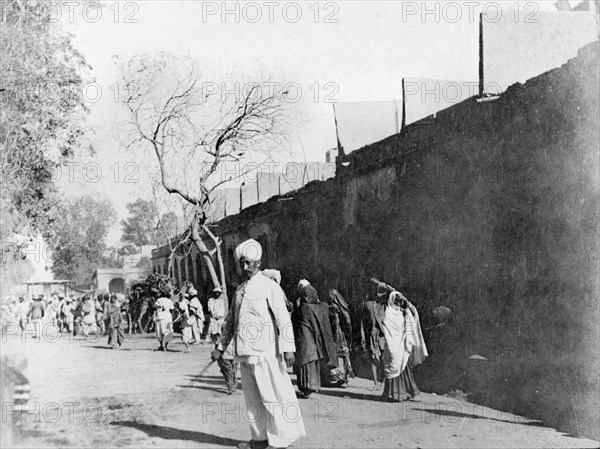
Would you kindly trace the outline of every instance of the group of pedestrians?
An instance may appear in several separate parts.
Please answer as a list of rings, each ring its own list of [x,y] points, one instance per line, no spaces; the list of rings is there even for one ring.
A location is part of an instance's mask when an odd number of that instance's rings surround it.
[[[262,246],[253,239],[244,242],[235,249],[234,256],[244,280],[237,288],[223,328],[223,334],[211,356],[215,360],[229,359],[239,364],[252,440],[245,446],[251,448],[284,448],[306,434],[297,399],[308,397],[323,385],[345,387],[353,374],[350,351],[353,334],[348,304],[336,289],[328,290],[327,302],[320,301],[317,290],[304,278],[297,285],[298,298],[293,302],[288,301],[280,286],[281,276],[277,270],[261,270]],[[386,379],[382,400],[399,401],[414,398],[419,392],[412,374],[412,367],[422,362],[428,354],[421,332],[417,310],[403,294],[384,282],[372,279],[373,291],[365,302],[361,323],[362,335],[368,334],[370,342],[362,342],[370,355],[375,386],[379,386],[378,379]],[[297,378],[298,392],[294,391],[286,368],[293,368]],[[287,420],[285,411],[292,407],[297,410],[299,419]]]
[[[47,336],[53,340],[59,335],[66,335],[74,337],[79,335],[86,339],[92,335],[97,338],[103,335],[108,336],[110,346],[122,345],[124,338],[124,323],[127,319],[126,314],[126,301],[116,295],[100,294],[94,299],[89,293],[76,297],[62,293],[54,293],[47,297],[40,295],[33,295],[30,300],[24,295],[20,295],[16,301],[8,301],[2,305],[2,319],[4,330],[9,326],[13,326],[19,329],[22,335],[29,333],[37,340]]]
[[[179,329],[182,342],[185,347],[184,352],[190,352],[190,345],[198,345],[211,341],[216,342],[220,337],[225,316],[225,303],[221,288],[215,289],[211,298],[207,300],[208,310],[208,322],[196,289],[190,282],[186,282],[180,291],[175,291],[172,295],[169,286],[153,291],[151,301],[153,302],[154,312],[152,319],[155,324],[155,333],[159,344],[158,351],[168,351],[168,346],[174,337],[175,327]],[[203,336],[205,324],[209,324],[204,339]]]
[[[348,303],[336,289],[329,289],[324,302],[309,280],[302,279],[297,283],[295,300],[289,301],[281,286],[281,273],[274,269],[261,270],[262,247],[254,240],[249,240],[237,246],[234,256],[244,280],[236,289],[231,306],[227,308],[227,297],[218,285],[207,302],[208,319],[206,339],[216,343],[210,357],[218,363],[230,394],[237,388],[237,372],[239,367],[252,438],[248,447],[285,447],[306,434],[298,401],[320,390],[323,386],[346,388],[354,374],[350,356],[354,332]],[[360,326],[361,344],[369,352],[374,391],[384,385],[382,399],[388,401],[409,400],[420,394],[411,369],[428,356],[421,331],[417,310],[404,295],[391,286],[376,279],[371,279],[373,288],[364,303]],[[61,332],[108,335],[108,345],[112,348],[123,345],[124,321],[128,320],[131,331],[130,304],[114,295],[102,294],[93,299],[89,294],[76,299],[58,293],[46,301],[41,295],[29,301],[22,297],[10,308],[3,304],[2,315],[12,315],[24,333],[27,323],[32,323],[37,336],[44,321],[52,323]],[[172,293],[171,287],[154,292],[145,304],[153,309],[152,320],[159,345],[158,350],[167,351],[177,324],[186,353],[192,344],[201,344],[206,321],[204,310],[194,286],[187,281],[180,291]],[[294,389],[288,373],[288,367],[296,374],[298,390]],[[286,419],[291,407],[296,409],[299,419]]]
[[[2,305],[3,327],[14,326],[18,328],[23,335],[30,331],[27,326],[31,325],[31,332],[34,338],[38,340],[43,337],[44,332],[50,332],[51,328],[53,333],[67,333],[74,336],[80,333],[87,335],[87,330],[89,323],[87,319],[87,308],[84,297],[75,298],[71,295],[68,296],[62,293],[52,293],[49,298],[41,294],[28,298],[24,295],[20,295],[16,301],[9,301]]]

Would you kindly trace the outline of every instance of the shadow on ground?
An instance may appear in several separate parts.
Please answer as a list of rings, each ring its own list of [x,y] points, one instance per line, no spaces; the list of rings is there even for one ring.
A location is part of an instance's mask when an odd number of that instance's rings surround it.
[[[454,417],[459,418],[468,418],[469,420],[476,419],[490,420],[514,424],[522,424],[531,426],[542,427],[544,426],[541,421],[525,419],[521,417],[515,415],[515,419],[511,420],[500,419],[482,415],[464,413],[447,410],[432,408],[424,408],[423,411],[434,414],[444,416]]]
[[[129,421],[120,421],[118,422],[112,422],[111,425],[134,428],[145,433],[150,437],[157,437],[169,440],[187,440],[219,446],[232,447],[236,447],[241,443],[246,441],[223,437],[207,433],[164,426],[153,425]]]

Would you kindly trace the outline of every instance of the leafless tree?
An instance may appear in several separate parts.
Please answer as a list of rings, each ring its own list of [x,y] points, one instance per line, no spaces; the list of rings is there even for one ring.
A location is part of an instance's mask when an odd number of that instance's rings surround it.
[[[127,148],[147,148],[154,153],[160,172],[161,183],[166,191],[181,198],[193,208],[187,233],[201,254],[214,286],[226,291],[225,270],[221,253],[222,240],[209,229],[207,215],[215,188],[229,180],[220,176],[219,165],[240,162],[250,152],[268,153],[284,147],[288,119],[286,94],[278,83],[262,80],[258,82],[233,82],[223,79],[212,79],[200,71],[196,62],[189,58],[178,58],[162,54],[157,57],[138,56],[122,66],[124,103],[129,112]]]

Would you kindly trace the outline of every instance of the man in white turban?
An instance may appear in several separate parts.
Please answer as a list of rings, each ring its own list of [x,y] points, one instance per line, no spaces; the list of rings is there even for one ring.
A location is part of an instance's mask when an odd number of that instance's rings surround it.
[[[243,242],[237,246],[234,252],[234,255],[236,262],[239,262],[241,257],[244,256],[250,260],[255,261],[260,261],[262,258],[262,247],[259,242],[253,239],[250,239]]]
[[[246,280],[237,287],[234,300],[226,319],[221,340],[213,354],[213,359],[218,359],[222,356],[224,348],[231,348],[235,360],[240,363],[242,383],[251,434],[250,447],[274,447],[285,448],[299,438],[306,435],[299,405],[285,365],[293,367],[295,347],[292,326],[286,306],[284,293],[277,283],[263,275],[260,270],[262,251],[260,244],[254,240],[247,240],[236,248],[234,255]]]

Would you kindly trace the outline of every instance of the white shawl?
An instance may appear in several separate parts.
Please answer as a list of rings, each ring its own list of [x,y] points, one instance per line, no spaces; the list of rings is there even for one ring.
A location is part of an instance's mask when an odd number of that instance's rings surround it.
[[[395,291],[389,294],[388,302],[383,321],[383,331],[386,342],[386,346],[383,354],[384,372],[386,378],[394,378],[400,375],[407,365],[412,354],[411,366],[414,366],[422,362],[428,355],[420,327],[418,314],[415,307],[409,302],[409,307],[404,311],[396,304],[395,299],[404,297],[399,292]]]

